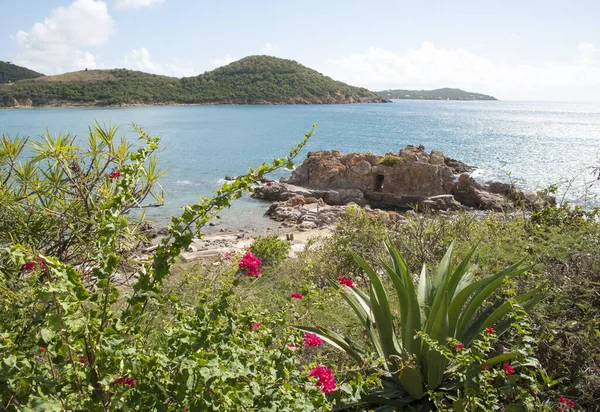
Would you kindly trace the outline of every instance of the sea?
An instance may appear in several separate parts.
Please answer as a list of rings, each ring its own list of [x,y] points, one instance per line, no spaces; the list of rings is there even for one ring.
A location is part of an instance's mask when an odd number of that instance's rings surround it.
[[[237,176],[260,164],[285,155],[316,124],[315,133],[298,158],[301,163],[309,151],[336,149],[342,152],[369,152],[379,154],[398,151],[407,145],[423,145],[427,151],[438,150],[451,157],[477,167],[474,177],[481,182],[495,180],[512,183],[525,190],[541,190],[553,184],[558,185],[557,200],[589,206],[600,205],[600,182],[594,180],[593,167],[600,166],[600,103],[511,102],[507,101],[423,101],[399,100],[383,104],[224,106],[150,106],[146,107],[7,109],[0,110],[0,133],[38,138],[46,130],[53,134],[70,133],[84,139],[92,122],[118,126],[120,135],[135,141],[131,123],[135,123],[161,138],[158,154],[159,166],[169,171],[160,181],[165,193],[165,206],[147,210],[147,216],[158,225],[164,224],[186,204],[198,202],[198,196],[208,196],[224,182],[225,176]],[[222,214],[222,223],[214,228],[244,228],[249,230],[276,225],[263,216],[268,204],[245,196]],[[284,169],[271,177],[277,179],[290,174]]]

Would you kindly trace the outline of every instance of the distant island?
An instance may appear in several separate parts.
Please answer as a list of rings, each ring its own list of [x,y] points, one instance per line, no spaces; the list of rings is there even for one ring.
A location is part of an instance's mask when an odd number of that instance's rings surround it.
[[[464,101],[483,100],[497,100],[495,97],[483,94],[469,92],[454,88],[440,88],[442,89],[428,90],[406,90],[400,89],[375,92],[380,96],[387,99],[402,99],[425,100],[460,100]]]
[[[17,65],[12,64],[9,62],[0,61],[0,84],[12,83],[21,80],[28,79],[32,79],[40,77],[45,75],[34,71]]]
[[[195,77],[176,78],[123,69],[99,70],[88,70],[52,76],[46,76],[11,64],[8,79],[13,82],[0,85],[0,107],[49,107],[74,106],[168,105],[175,104],[324,104],[385,102],[389,100],[366,89],[352,86],[332,79],[294,61],[267,56],[250,56]],[[14,73],[21,73],[21,79],[17,80]]]

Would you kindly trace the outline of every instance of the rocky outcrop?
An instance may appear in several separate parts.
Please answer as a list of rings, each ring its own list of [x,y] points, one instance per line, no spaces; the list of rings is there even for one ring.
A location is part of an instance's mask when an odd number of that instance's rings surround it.
[[[252,197],[274,201],[286,201],[295,197],[321,199],[326,205],[342,205],[353,203],[363,206],[368,204],[375,207],[447,210],[451,211],[465,208],[475,208],[489,210],[508,210],[519,204],[529,208],[537,208],[554,199],[539,194],[519,191],[510,185],[497,182],[482,184],[478,183],[468,175],[474,168],[434,150],[427,154],[423,147],[408,146],[397,153],[388,153],[384,156],[377,155],[352,153],[345,155],[336,150],[312,152],[308,153],[306,160],[294,171],[289,179],[256,189]]]

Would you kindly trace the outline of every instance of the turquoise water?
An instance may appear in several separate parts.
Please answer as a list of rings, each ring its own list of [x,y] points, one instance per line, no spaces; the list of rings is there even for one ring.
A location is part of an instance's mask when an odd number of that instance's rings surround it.
[[[161,166],[171,170],[161,182],[166,191],[166,206],[153,212],[157,221],[177,212],[182,205],[196,201],[198,195],[208,195],[221,184],[223,176],[243,174],[248,168],[285,154],[314,123],[318,124],[316,132],[301,157],[311,150],[332,149],[375,153],[396,152],[407,144],[424,145],[427,150],[439,150],[451,157],[479,167],[477,179],[511,181],[526,189],[539,189],[553,183],[560,183],[563,189],[570,186],[565,198],[578,203],[600,196],[599,184],[585,191],[584,181],[591,181],[590,166],[600,164],[600,104],[505,102],[404,101],[389,104],[257,106],[187,106],[108,108],[85,108],[0,110],[0,132],[37,137],[47,127],[52,133],[68,131],[79,136],[85,135],[87,128],[94,120],[119,126],[124,136],[135,137],[128,125],[133,121],[162,138],[159,156]],[[247,221],[249,215],[261,216],[266,205],[250,199],[244,199],[227,215],[229,219]]]

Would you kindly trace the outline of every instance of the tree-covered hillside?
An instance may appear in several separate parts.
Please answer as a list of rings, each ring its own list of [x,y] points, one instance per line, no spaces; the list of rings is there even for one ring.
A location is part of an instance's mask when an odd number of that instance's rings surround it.
[[[426,100],[497,100],[495,97],[483,94],[469,92],[454,88],[440,88],[442,89],[428,90],[403,90],[405,89],[387,90],[381,91],[376,93],[381,96],[388,99],[403,99]]]
[[[26,68],[12,64],[8,62],[0,61],[0,84],[5,83],[13,82],[25,79],[37,78],[45,75],[42,74]]]
[[[354,87],[327,77],[294,61],[266,56],[251,56],[198,76],[179,79],[123,69],[83,71],[20,81],[13,84],[0,86],[0,107],[82,105],[95,105],[100,106],[142,104],[286,104],[380,102],[386,100],[367,89]]]

